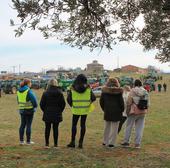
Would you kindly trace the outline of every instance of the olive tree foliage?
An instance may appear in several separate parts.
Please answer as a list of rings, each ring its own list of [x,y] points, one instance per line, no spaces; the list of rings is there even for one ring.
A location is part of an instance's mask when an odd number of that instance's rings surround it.
[[[162,9],[165,2],[165,0],[12,0],[13,7],[17,12],[17,17],[20,18],[20,23],[15,24],[15,23],[11,18],[11,25],[18,26],[15,31],[17,36],[21,36],[27,28],[33,30],[37,29],[40,30],[45,38],[55,37],[63,42],[72,46],[75,46],[81,49],[85,46],[90,48],[90,50],[97,48],[101,48],[105,47],[112,50],[113,45],[121,41],[138,41],[143,45],[145,50],[157,49],[157,53],[156,58],[162,62],[166,62],[170,61],[170,15]],[[140,29],[136,26],[136,21],[140,16],[144,17],[144,27]]]

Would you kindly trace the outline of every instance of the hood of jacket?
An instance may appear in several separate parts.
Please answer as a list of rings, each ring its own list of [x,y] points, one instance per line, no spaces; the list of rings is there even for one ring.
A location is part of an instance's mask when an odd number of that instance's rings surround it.
[[[85,92],[88,87],[89,89],[89,85],[86,84],[82,85],[75,85],[71,87],[77,92],[80,93],[84,93]]]
[[[31,89],[26,85],[22,87],[20,87],[18,91],[22,93],[26,90],[29,89]]]
[[[140,99],[140,97],[145,97],[143,98],[149,101],[149,95],[147,91],[142,87],[136,87],[132,89],[130,94],[131,94],[132,97],[135,104],[138,104]],[[148,104],[150,104],[149,102]]]
[[[136,87],[132,89],[132,92],[136,95],[134,96],[139,96],[139,97],[148,95],[148,92],[142,87]]]
[[[102,89],[103,94],[104,93],[111,94],[122,94],[123,93],[123,89],[119,87],[110,87],[104,86]]]

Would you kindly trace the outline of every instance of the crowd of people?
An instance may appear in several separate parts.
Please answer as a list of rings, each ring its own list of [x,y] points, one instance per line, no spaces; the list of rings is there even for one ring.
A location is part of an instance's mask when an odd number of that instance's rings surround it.
[[[121,89],[119,82],[116,78],[109,78],[105,85],[103,86],[101,96],[99,101],[102,110],[104,114],[104,121],[105,123],[103,137],[103,141],[102,145],[106,147],[111,148],[115,147],[116,143],[116,139],[118,134],[121,130],[122,126],[126,120],[126,125],[124,139],[122,143],[122,147],[130,147],[130,138],[133,127],[135,127],[135,148],[141,148],[141,143],[145,120],[145,115],[147,114],[150,103],[149,97],[149,93],[143,88],[142,83],[139,79],[135,80],[133,89],[126,85]],[[86,76],[82,74],[78,75],[70,89],[67,94],[67,102],[71,108],[72,114],[71,141],[67,145],[68,148],[74,148],[77,146],[76,141],[77,128],[77,124],[80,118],[80,135],[78,143],[78,148],[83,148],[84,141],[84,137],[86,132],[86,121],[90,112],[94,110],[93,102],[97,99],[88,84]],[[58,85],[57,80],[51,79],[48,83],[47,88],[42,95],[40,102],[40,107],[43,113],[43,120],[45,124],[45,148],[50,148],[50,143],[49,141],[51,126],[53,130],[54,147],[58,146],[59,125],[63,120],[62,114],[65,108],[66,104],[62,91]],[[17,92],[17,97],[19,108],[19,112],[21,120],[19,131],[20,145],[28,144],[29,145],[35,143],[31,139],[31,127],[35,111],[38,105],[36,96],[31,89],[31,80],[26,79],[21,82],[21,86]],[[26,143],[24,140],[24,132],[26,128]]]

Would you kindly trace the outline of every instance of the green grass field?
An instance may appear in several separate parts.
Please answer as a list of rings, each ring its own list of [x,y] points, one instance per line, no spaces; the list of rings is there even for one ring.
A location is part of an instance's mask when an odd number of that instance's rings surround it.
[[[119,144],[122,142],[124,131],[123,129],[117,140],[117,147],[113,149],[107,149],[102,146],[103,128],[104,125],[103,116],[98,100],[95,103],[96,109],[88,116],[87,123],[87,128],[84,145],[84,149],[69,149],[65,147],[70,142],[71,126],[71,113],[68,104],[64,112],[64,121],[60,124],[59,141],[59,148],[57,149],[52,148],[48,149],[44,149],[44,124],[42,120],[42,113],[39,108],[35,114],[33,122],[32,135],[32,139],[36,144],[32,146],[19,146],[18,130],[20,122],[20,117],[17,111],[16,95],[3,95],[0,99],[0,168],[49,168],[123,168],[170,168],[170,76],[166,76],[165,79],[168,85],[168,90],[166,93],[162,92],[161,93],[153,92],[150,94],[151,100],[151,106],[147,115],[142,145],[142,149],[132,149],[134,148],[127,149],[121,148]],[[42,94],[43,90],[38,90],[36,93],[39,101]],[[53,146],[53,138],[51,133],[50,145]],[[132,137],[132,145],[133,143],[133,135]],[[77,135],[78,140],[79,135]]]

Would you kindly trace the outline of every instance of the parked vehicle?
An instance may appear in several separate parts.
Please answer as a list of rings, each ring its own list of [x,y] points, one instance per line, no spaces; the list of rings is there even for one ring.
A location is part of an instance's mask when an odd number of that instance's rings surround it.
[[[48,82],[48,80],[46,80],[42,79],[41,81],[40,79],[40,88],[46,89]]]
[[[88,78],[88,84],[90,85],[91,89],[93,89],[100,86],[100,84],[98,80],[96,79],[98,78]]]
[[[21,81],[19,80],[5,80],[7,81],[3,81],[3,87],[2,88],[4,93],[7,94],[15,94],[16,93],[18,88],[19,88],[20,84]]]
[[[4,81],[6,80],[1,80],[1,87],[3,90],[3,86],[4,87],[6,82]]]
[[[132,77],[122,76],[118,79],[122,88],[124,85],[127,85],[131,87],[133,86],[133,78]]]
[[[154,91],[155,89],[155,79],[149,78],[150,79],[146,79],[143,84],[145,87],[145,85],[149,85],[150,87],[150,91]]]
[[[92,90],[94,94],[96,97],[100,97],[102,92],[102,87],[100,86],[98,87],[97,87],[93,89]]]
[[[72,79],[58,79],[58,83],[60,87],[61,87],[63,91],[67,91],[67,90],[70,86],[71,85],[72,85],[74,80]]]
[[[38,80],[31,80],[32,85],[31,88],[34,89],[40,89],[40,81]]]

